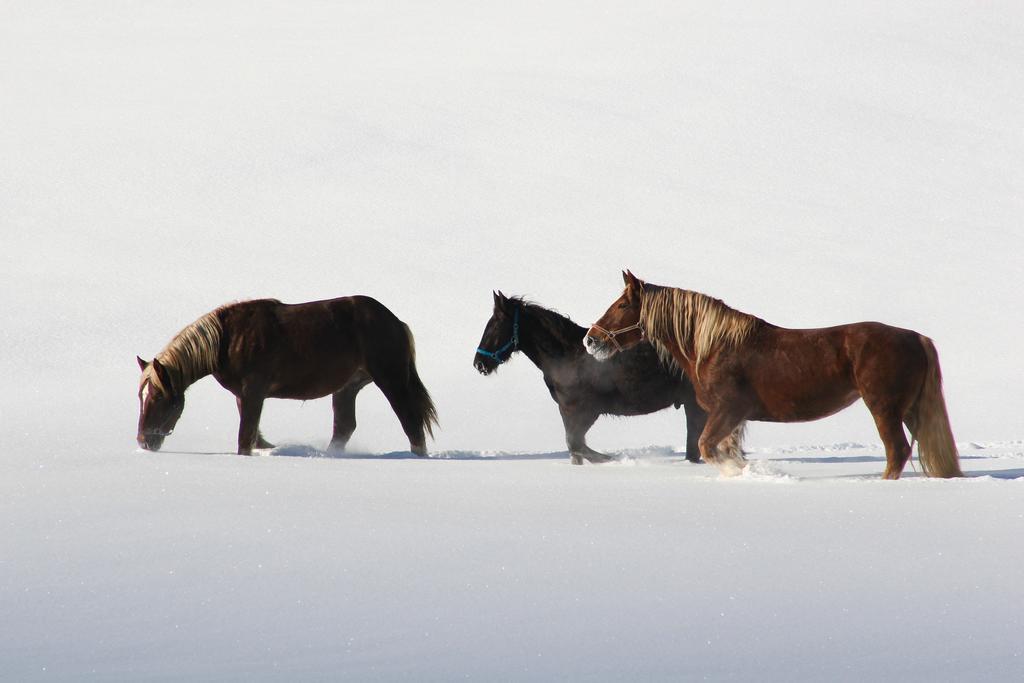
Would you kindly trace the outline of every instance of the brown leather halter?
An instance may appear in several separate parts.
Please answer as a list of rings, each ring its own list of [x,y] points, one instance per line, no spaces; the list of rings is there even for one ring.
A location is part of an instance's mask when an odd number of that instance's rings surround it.
[[[639,330],[642,339],[646,336],[644,331],[639,322],[632,325],[612,331],[607,330],[595,324],[591,325],[591,329],[597,331],[605,336],[605,340],[611,342],[618,352],[623,351],[623,348],[616,338],[619,335],[635,330]]]

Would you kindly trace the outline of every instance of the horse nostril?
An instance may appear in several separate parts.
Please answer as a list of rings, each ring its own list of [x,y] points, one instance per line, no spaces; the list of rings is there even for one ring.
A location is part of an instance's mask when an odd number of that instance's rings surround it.
[[[592,346],[594,342],[593,338],[589,336],[585,336],[585,344],[588,346]]]

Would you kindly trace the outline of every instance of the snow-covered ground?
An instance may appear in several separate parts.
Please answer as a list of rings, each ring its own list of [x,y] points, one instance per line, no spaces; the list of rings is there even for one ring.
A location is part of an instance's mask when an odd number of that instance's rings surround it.
[[[499,679],[994,680],[1019,680],[1023,667],[1024,558],[1024,442],[962,447],[967,479],[880,481],[883,458],[878,447],[765,449],[754,453],[749,475],[724,481],[708,466],[690,464],[667,448],[627,452],[622,463],[574,468],[564,452],[520,455],[451,453],[424,460],[405,454],[334,458],[306,446],[283,446],[270,458],[207,453],[136,454],[127,449],[0,461],[0,519],[4,519],[0,680],[235,680]]]
[[[717,2],[354,2],[38,2],[0,5],[0,680],[519,679],[1020,679],[1024,453],[1021,341],[1024,336],[1024,6],[1015,2]],[[748,475],[728,482],[672,453],[684,442],[680,412],[598,422],[588,441],[624,460],[602,467],[569,467],[557,412],[532,364],[518,356],[494,377],[480,378],[469,363],[491,308],[491,289],[528,296],[586,323],[618,296],[625,267],[650,281],[704,291],[779,325],[812,327],[872,318],[921,331],[936,340],[965,480],[882,482],[878,437],[863,405],[809,425],[750,425]],[[282,447],[260,458],[232,456],[237,419],[233,398],[208,379],[190,389],[184,416],[160,454],[135,451],[137,354],[151,358],[182,326],[227,300],[271,296],[293,302],[355,293],[378,297],[415,331],[420,371],[442,421],[427,461],[398,452],[408,444],[381,395],[371,386],[360,396],[354,445],[365,457],[319,457],[330,433],[330,401],[268,403],[263,432]]]

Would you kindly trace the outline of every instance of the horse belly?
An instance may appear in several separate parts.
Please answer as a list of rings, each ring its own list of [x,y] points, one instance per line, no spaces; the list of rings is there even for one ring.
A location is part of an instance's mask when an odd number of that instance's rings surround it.
[[[746,378],[759,399],[751,419],[766,421],[789,422],[811,421],[837,413],[854,403],[860,396],[854,381],[850,362],[844,351],[841,337],[832,330],[780,331],[778,335],[780,343],[773,349],[761,355],[746,367]]]
[[[624,416],[644,415],[660,411],[681,401],[678,382],[661,376],[648,377],[630,374],[614,366],[610,370],[598,365],[596,372],[604,373],[564,380],[559,388],[560,395],[571,397],[574,402],[583,402],[605,414]]]
[[[639,390],[635,389],[631,391],[624,392],[617,397],[614,414],[626,416],[645,415],[660,411],[683,401],[673,393],[667,391],[647,390],[641,387]]]
[[[761,421],[784,422],[805,422],[824,418],[834,414],[850,406],[860,398],[860,394],[855,390],[824,392],[800,395],[792,395],[763,404],[760,410],[756,411],[751,415],[750,419]]]
[[[295,354],[281,354],[271,363],[254,362],[244,367],[233,368],[230,372],[223,369],[214,376],[224,387],[236,395],[241,395],[248,391],[255,391],[267,398],[299,400],[311,400],[331,395],[343,387],[362,369],[361,364],[343,354],[328,358],[320,358],[318,363]]]
[[[288,384],[276,386],[269,391],[267,395],[270,398],[298,400],[312,400],[322,398],[336,392],[340,387],[340,385],[321,383],[310,383],[308,384]]]
[[[312,368],[286,376],[282,376],[269,387],[268,396],[274,398],[301,400],[312,400],[330,395],[343,388],[360,369],[355,363],[336,363],[329,366],[321,366]]]

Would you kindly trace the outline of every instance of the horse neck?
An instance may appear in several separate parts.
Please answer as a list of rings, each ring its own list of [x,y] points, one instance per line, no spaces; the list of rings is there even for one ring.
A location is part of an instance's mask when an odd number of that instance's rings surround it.
[[[201,366],[195,366],[179,371],[179,380],[181,383],[182,391],[201,379],[213,373],[215,369],[209,365],[205,364]]]
[[[552,311],[535,306],[524,307],[522,321],[520,325],[520,348],[534,364],[543,370],[551,361],[564,359],[568,356],[582,355],[586,352],[581,342],[587,330],[569,319]]]
[[[182,330],[156,357],[172,376],[172,383],[175,391],[182,393],[192,384],[216,371],[223,328],[218,314],[219,310],[208,314]]]
[[[744,343],[762,327],[770,325],[758,317],[733,309],[718,300],[703,294],[686,290],[653,286],[648,291],[642,304],[640,320],[663,363],[684,371],[694,383],[698,383],[702,363],[714,354],[732,349],[735,345]],[[644,313],[649,301],[645,298],[652,295],[658,297],[653,305],[659,314],[651,321],[651,313]]]
[[[186,369],[181,368],[169,361],[158,356],[158,358],[171,377],[171,382],[173,390],[176,394],[181,394],[193,384],[200,379],[210,374],[212,370],[190,368]]]
[[[662,365],[673,371],[677,371],[685,375],[695,386],[699,381],[692,353],[683,349],[677,344],[669,342],[669,344],[657,343],[652,344],[662,363]]]

